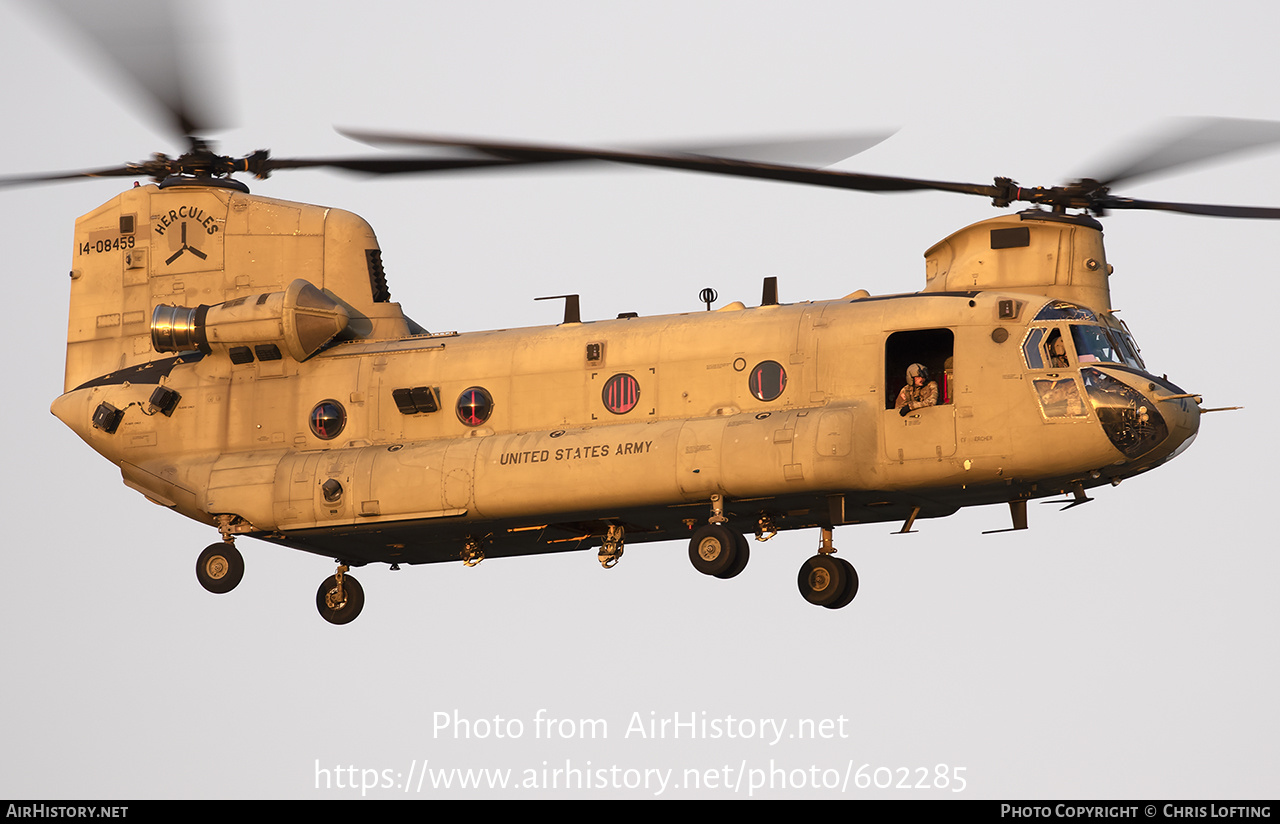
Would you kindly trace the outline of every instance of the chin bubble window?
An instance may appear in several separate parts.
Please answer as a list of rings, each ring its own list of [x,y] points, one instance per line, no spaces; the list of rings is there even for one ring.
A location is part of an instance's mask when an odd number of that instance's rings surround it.
[[[605,408],[615,414],[625,414],[635,407],[639,398],[639,385],[637,379],[629,374],[619,374],[610,378],[603,387],[602,398]]]
[[[471,387],[462,392],[457,402],[456,409],[459,419],[467,426],[480,426],[488,420],[493,410],[493,401],[490,395],[485,389],[478,387]]]
[[[785,369],[778,363],[773,361],[765,361],[756,365],[751,371],[749,379],[749,387],[752,395],[757,399],[763,401],[771,401],[779,397],[785,389],[787,380]]]
[[[341,404],[334,400],[323,400],[315,406],[311,412],[309,418],[310,429],[315,436],[323,440],[330,440],[336,437],[343,431],[346,421],[345,411]]]

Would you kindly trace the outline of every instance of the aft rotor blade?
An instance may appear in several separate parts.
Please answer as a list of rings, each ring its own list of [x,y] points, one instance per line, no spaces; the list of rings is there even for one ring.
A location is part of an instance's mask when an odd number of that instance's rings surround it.
[[[17,176],[0,177],[0,187],[19,186],[32,184],[89,178],[142,176],[145,172],[131,166],[123,166],[96,170]]]
[[[193,48],[207,41],[209,28],[187,19],[179,26],[173,0],[122,0],[112,3],[85,3],[72,0],[50,0],[46,3],[31,3],[32,7],[57,9],[59,24],[80,34],[158,104],[164,115],[166,129],[189,144],[198,136],[225,125],[207,85],[193,84]],[[184,8],[190,14],[195,13],[193,3]]]
[[[261,171],[254,168],[245,169],[262,177],[274,170],[300,168],[333,168],[372,174],[393,174],[511,166],[520,164],[507,160],[491,158],[439,158],[403,157],[399,158],[342,158],[286,159],[270,158],[263,163]]]
[[[439,171],[519,165],[515,162],[491,158],[343,158],[283,159],[250,156],[236,160],[226,159],[226,172],[248,172],[264,178],[277,169],[312,168],[333,168],[372,174],[390,174]],[[5,177],[0,177],[0,187],[18,186],[90,178],[115,177],[165,177],[172,171],[163,162],[151,161],[146,163],[92,170]]]
[[[1194,118],[1182,120],[1175,132],[1132,149],[1127,160],[1114,162],[1110,173],[1091,176],[1109,188],[1116,184],[1180,167],[1202,164],[1226,156],[1266,147],[1280,142],[1280,122],[1257,120],[1218,118]]]
[[[364,142],[406,145],[461,147],[483,152],[499,158],[529,162],[599,160],[620,163],[798,183],[875,192],[937,190],[992,197],[998,197],[1004,190],[992,185],[958,183],[856,173],[692,154],[661,154],[509,143],[452,138],[385,134],[343,131],[344,135]]]

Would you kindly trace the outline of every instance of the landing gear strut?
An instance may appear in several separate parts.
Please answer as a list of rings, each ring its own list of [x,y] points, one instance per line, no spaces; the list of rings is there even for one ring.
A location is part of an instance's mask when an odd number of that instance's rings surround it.
[[[482,547],[482,543],[468,536],[460,556],[464,564],[469,567],[473,567],[482,562],[485,558],[485,554]]]
[[[832,530],[823,528],[821,532],[822,536],[818,554],[806,560],[800,569],[797,581],[800,592],[808,603],[832,609],[842,608],[850,603],[857,594],[859,583],[856,571],[850,563],[834,556],[835,550],[832,544]]]
[[[348,566],[340,565],[335,574],[324,581],[317,592],[317,608],[323,618],[332,624],[339,625],[350,623],[360,614],[365,600],[362,587],[355,578],[347,574]]]
[[[608,525],[606,535],[602,541],[598,554],[598,559],[604,569],[610,569],[618,563],[624,552],[625,536],[625,527],[618,525]]]
[[[241,582],[244,572],[244,562],[240,553],[229,540],[208,546],[200,553],[196,565],[196,573],[197,579],[203,588],[212,593],[221,594],[231,591]]]
[[[689,557],[694,567],[701,573],[723,579],[727,579],[737,576],[745,567],[749,559],[749,546],[744,536],[734,532],[721,524],[709,524],[696,531],[690,542]]]
[[[713,513],[708,523],[697,530],[690,540],[689,557],[694,567],[701,573],[723,579],[733,578],[742,572],[749,560],[749,545],[745,536],[729,528],[724,513],[722,496],[716,494],[711,497]]]

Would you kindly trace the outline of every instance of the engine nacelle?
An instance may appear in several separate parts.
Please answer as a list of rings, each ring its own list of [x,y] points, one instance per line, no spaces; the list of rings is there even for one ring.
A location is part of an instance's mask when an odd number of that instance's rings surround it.
[[[227,351],[233,347],[267,345],[282,347],[294,360],[303,361],[347,327],[350,316],[344,307],[307,281],[295,278],[284,291],[237,298],[217,305],[192,307],[169,305],[157,305],[152,314],[150,330],[152,346],[158,352],[179,352],[197,349],[208,354],[216,350]]]

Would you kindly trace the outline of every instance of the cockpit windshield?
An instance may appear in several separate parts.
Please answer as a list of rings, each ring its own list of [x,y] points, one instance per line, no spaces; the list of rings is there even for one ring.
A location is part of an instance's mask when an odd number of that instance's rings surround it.
[[[1065,344],[1066,330],[1057,325],[1031,328],[1023,345],[1024,355],[1029,369],[1066,369],[1076,364],[1111,363],[1146,370],[1135,342],[1126,329],[1114,326],[1074,323],[1069,326],[1071,340],[1074,346],[1075,360],[1071,359]]]
[[[1024,356],[1030,369],[1055,369],[1090,363],[1112,363],[1146,371],[1139,348],[1122,320],[1112,311],[1100,315],[1085,307],[1061,300],[1052,300],[1039,310],[1024,342]],[[1070,338],[1074,346],[1074,361],[1070,356],[1065,343],[1067,325],[1070,329]]]
[[[1115,344],[1111,340],[1104,328],[1099,326],[1072,324],[1071,330],[1078,361],[1082,363],[1094,363],[1098,362],[1123,363],[1121,357],[1117,354]]]
[[[1100,326],[1073,324],[1071,330],[1079,362],[1083,363],[1098,362],[1121,364],[1140,369],[1145,368],[1129,336],[1118,330]]]
[[[1112,323],[1106,328],[1117,346],[1118,350],[1126,363],[1131,366],[1146,371],[1145,364],[1140,353],[1140,349],[1128,329],[1127,325],[1121,320],[1116,326],[1118,319],[1112,314],[1111,319]]]

